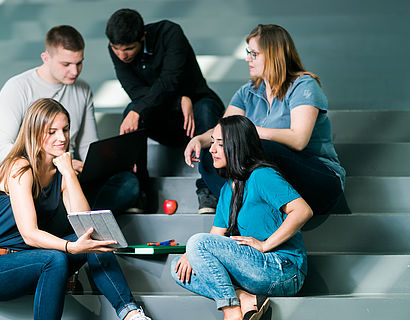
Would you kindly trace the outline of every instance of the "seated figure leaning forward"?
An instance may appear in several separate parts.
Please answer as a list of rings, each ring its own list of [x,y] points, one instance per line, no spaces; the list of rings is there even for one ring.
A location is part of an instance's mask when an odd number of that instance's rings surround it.
[[[111,248],[115,241],[98,241],[90,239],[92,228],[79,238],[74,233],[63,237],[56,236],[49,226],[49,219],[58,209],[61,196],[67,212],[86,211],[90,209],[77,178],[69,149],[70,116],[67,110],[58,102],[49,98],[43,98],[34,102],[27,111],[15,143],[5,159],[0,165],[0,301],[9,300],[35,292],[33,316],[35,320],[50,319],[58,319],[62,316],[68,277],[87,262],[93,279],[98,289],[110,302],[120,319],[131,320],[149,320],[141,308],[138,308]]]
[[[226,181],[222,188],[213,224],[210,233],[202,233],[194,235],[188,240],[186,253],[172,262],[171,269],[173,277],[178,284],[195,293],[215,300],[217,308],[223,310],[224,320],[259,319],[267,308],[269,301],[268,296],[294,296],[302,287],[307,271],[307,259],[305,247],[300,229],[312,216],[311,208],[290,185],[271,162],[267,162],[256,128],[248,118],[238,115],[220,118],[211,136],[212,140],[210,150],[215,168]]]

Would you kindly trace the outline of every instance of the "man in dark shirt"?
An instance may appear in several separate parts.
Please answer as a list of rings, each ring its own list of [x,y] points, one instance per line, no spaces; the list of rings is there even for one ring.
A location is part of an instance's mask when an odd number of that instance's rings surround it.
[[[124,117],[120,129],[121,134],[144,128],[148,136],[162,144],[170,146],[185,146],[193,136],[200,134],[214,127],[224,111],[223,103],[216,94],[208,87],[199,67],[193,50],[179,25],[166,20],[150,24],[144,25],[142,17],[137,11],[129,9],[120,9],[111,16],[107,23],[106,34],[110,42],[108,49],[113,62],[118,79],[132,101],[124,111]],[[197,182],[197,192],[199,200],[199,213],[214,213],[217,201],[201,178]],[[146,171],[146,168],[138,168],[139,171]],[[147,173],[142,175],[148,177]]]

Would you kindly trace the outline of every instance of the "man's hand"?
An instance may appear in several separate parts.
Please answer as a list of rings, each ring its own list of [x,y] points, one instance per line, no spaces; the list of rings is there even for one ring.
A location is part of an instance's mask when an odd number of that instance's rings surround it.
[[[139,121],[140,115],[136,112],[132,110],[131,110],[124,119],[120,127],[120,134],[128,133],[134,131],[136,131],[138,128]]]
[[[194,114],[192,101],[189,97],[185,96],[183,96],[181,100],[181,107],[184,118],[184,130],[186,130],[186,135],[192,138],[194,134],[195,128]]]
[[[80,161],[81,160],[72,159],[72,166],[75,171],[75,172],[77,175],[81,173],[83,169],[84,165],[84,162]]]

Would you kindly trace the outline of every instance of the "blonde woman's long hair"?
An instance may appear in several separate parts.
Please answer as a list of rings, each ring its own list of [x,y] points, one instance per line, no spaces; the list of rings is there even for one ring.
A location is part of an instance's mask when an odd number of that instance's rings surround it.
[[[19,159],[24,158],[28,160],[29,164],[23,167],[14,174],[11,178],[21,177],[27,170],[31,169],[33,177],[33,185],[32,189],[33,197],[37,198],[41,189],[39,181],[39,176],[42,157],[42,146],[45,136],[56,116],[61,113],[67,116],[68,121],[70,124],[70,118],[66,109],[58,102],[50,98],[43,98],[37,100],[31,105],[27,111],[15,142],[10,152],[0,165],[0,180],[4,182],[4,189],[7,194],[9,192],[8,185],[8,180],[10,176],[13,165]],[[67,150],[69,145],[68,141]]]
[[[294,43],[289,33],[283,28],[277,25],[271,24],[264,25],[260,24],[254,29],[253,29],[246,39],[247,44],[252,38],[256,38],[259,48],[265,59],[263,73],[271,88],[273,97],[282,100],[285,96],[290,84],[298,77],[304,74],[310,75],[320,84],[319,77],[312,73],[305,70],[300,59]],[[250,79],[254,82],[254,89],[258,89],[263,79],[254,77]]]

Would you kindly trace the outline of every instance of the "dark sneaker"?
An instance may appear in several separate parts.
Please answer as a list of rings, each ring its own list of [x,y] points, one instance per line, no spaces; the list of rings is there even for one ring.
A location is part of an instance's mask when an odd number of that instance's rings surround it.
[[[199,205],[198,214],[211,214],[215,213],[217,204],[217,200],[215,196],[212,194],[208,188],[201,188],[196,191],[196,192],[198,196]]]

